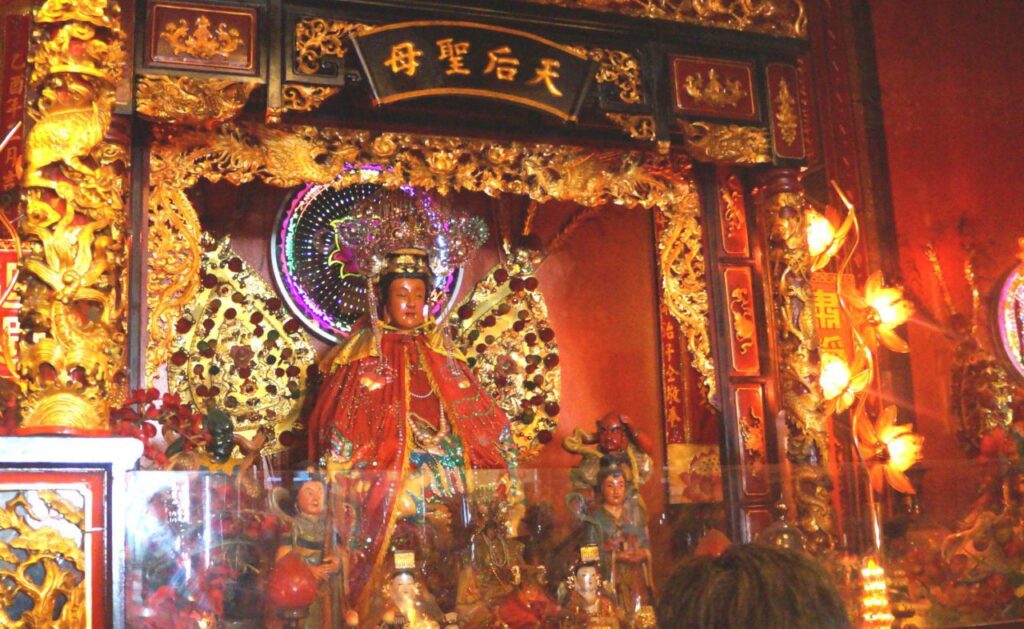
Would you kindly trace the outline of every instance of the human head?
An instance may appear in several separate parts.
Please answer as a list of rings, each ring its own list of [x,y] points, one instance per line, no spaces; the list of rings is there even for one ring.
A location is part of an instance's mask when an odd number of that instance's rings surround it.
[[[598,441],[601,450],[606,453],[617,453],[622,451],[626,448],[627,442],[626,428],[621,419],[619,414],[614,412],[610,412],[597,421],[598,432]]]
[[[588,604],[594,602],[597,598],[599,594],[601,582],[601,577],[596,565],[589,563],[583,563],[575,572],[575,590]]]
[[[825,570],[808,556],[793,550],[760,544],[743,544],[729,547],[719,557],[692,557],[682,563],[664,585],[657,613],[659,627],[685,627],[723,629],[758,627],[767,629],[847,629],[851,627],[847,612],[831,578]]]
[[[310,516],[318,516],[324,513],[325,508],[324,491],[324,484],[318,480],[307,480],[300,486],[296,499],[297,507],[300,513]]]
[[[621,467],[614,463],[603,465],[598,474],[598,488],[600,492],[602,503],[611,506],[620,506],[624,503],[626,491],[626,479]]]

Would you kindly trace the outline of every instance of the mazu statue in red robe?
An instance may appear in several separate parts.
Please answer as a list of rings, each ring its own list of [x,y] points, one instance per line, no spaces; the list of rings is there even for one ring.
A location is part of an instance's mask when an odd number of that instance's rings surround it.
[[[462,356],[427,314],[433,275],[427,249],[401,248],[382,255],[377,284],[380,300],[380,318],[373,316],[377,307],[371,298],[371,321],[352,333],[348,341],[325,359],[323,367],[326,376],[309,422],[310,445],[313,456],[324,463],[333,477],[342,479],[339,490],[355,508],[350,531],[343,532],[350,541],[349,605],[364,611],[391,547],[391,536],[399,522],[422,519],[433,511],[448,509],[455,499],[471,494],[475,470],[507,470],[515,466],[515,453],[506,416],[474,377]]]

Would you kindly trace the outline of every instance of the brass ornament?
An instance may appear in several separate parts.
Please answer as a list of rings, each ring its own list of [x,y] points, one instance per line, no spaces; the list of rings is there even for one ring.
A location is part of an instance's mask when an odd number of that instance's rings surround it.
[[[702,250],[702,235],[699,219],[701,208],[696,186],[687,174],[686,193],[680,197],[678,203],[672,206],[659,208],[665,219],[665,227],[660,233],[657,245],[658,262],[661,278],[662,299],[670,314],[680,326],[687,338],[686,346],[692,357],[692,365],[701,377],[702,386],[706,400],[712,400],[716,394],[716,375],[711,353],[709,330],[702,317],[708,317],[709,305],[705,282],[705,263]]]
[[[788,429],[787,456],[794,466],[794,495],[802,528],[816,548],[831,547],[833,530],[830,501],[831,481],[827,468],[828,450],[825,405],[819,379],[820,370],[818,340],[810,279],[810,256],[807,245],[804,213],[805,201],[795,182],[795,172],[775,171],[775,178],[758,196],[759,209],[769,232],[768,257],[778,333],[779,376],[783,411]]]
[[[698,121],[682,123],[687,149],[691,156],[700,161],[746,164],[755,164],[771,162],[767,130],[737,125],[723,125]]]
[[[316,75],[321,71],[321,61],[324,56],[343,58],[347,52],[346,40],[350,34],[358,34],[373,28],[369,25],[321,18],[305,18],[298,21],[295,26],[295,70],[301,74]]]
[[[139,79],[136,88],[137,112],[145,118],[157,122],[198,126],[219,124],[236,116],[246,104],[258,83],[231,79],[200,79],[187,76],[144,76]]]
[[[688,95],[696,101],[717,108],[726,108],[734,106],[748,94],[741,81],[726,78],[723,82],[719,77],[717,69],[710,68],[706,83],[702,74],[689,75],[685,78],[684,87]]]
[[[654,117],[649,115],[636,115],[610,112],[606,112],[606,117],[617,125],[633,139],[644,141],[654,141],[656,138]]]
[[[91,607],[87,593],[87,583],[92,577],[92,558],[86,555],[86,508],[90,492],[88,487],[67,485],[44,488],[32,488],[0,485],[0,500],[4,501],[0,514],[0,528],[5,531],[4,541],[0,541],[0,579],[4,584],[3,602],[0,606],[0,625],[7,627],[90,627]],[[27,600],[30,606],[16,621],[8,614],[16,596]]]
[[[238,29],[229,27],[223,22],[217,25],[216,30],[211,30],[211,23],[207,14],[200,14],[191,26],[186,19],[180,19],[176,22],[170,21],[166,23],[159,37],[170,44],[175,55],[186,55],[205,60],[218,56],[226,58],[244,43]]]
[[[534,3],[617,13],[640,17],[668,20],[719,28],[766,33],[790,37],[807,38],[807,18],[803,0],[528,0]]]
[[[217,241],[204,232],[202,239],[201,286],[175,325],[177,331],[168,368],[168,389],[204,413],[215,407],[230,416],[238,433],[251,440],[262,427],[268,429],[268,439],[260,452],[264,457],[285,451],[278,438],[281,433],[299,428],[298,419],[307,389],[307,367],[315,363],[315,351],[297,321],[285,315],[286,309],[274,291],[250,265],[235,254],[227,237]]]
[[[35,122],[27,134],[22,199],[26,214],[19,227],[24,250],[17,288],[22,304],[21,319],[24,332],[19,343],[19,370],[25,381],[21,428],[41,432],[75,430],[86,432],[106,432],[108,407],[123,398],[126,381],[126,261],[124,200],[128,170],[126,146],[105,139],[110,128],[115,88],[124,66],[124,34],[119,27],[119,5],[102,2],[74,2],[51,0],[39,7],[32,37],[30,92],[39,94],[28,111]]]
[[[775,116],[776,127],[789,147],[795,142],[799,123],[795,100],[789,89],[789,85],[783,78],[779,83],[779,87],[775,102]]]
[[[151,154],[150,249],[147,291],[150,312],[148,364],[150,371],[168,359],[176,320],[199,288],[199,221],[184,191],[203,178],[215,181],[225,179],[236,185],[256,180],[284,188],[310,183],[332,183],[340,187],[365,181],[362,169],[344,169],[347,163],[378,163],[390,167],[375,174],[375,182],[390,187],[410,185],[444,194],[454,190],[480,191],[494,197],[503,193],[522,194],[540,203],[552,199],[572,201],[584,206],[620,205],[662,209],[672,222],[669,239],[660,245],[664,263],[673,267],[664,273],[666,289],[674,295],[673,315],[682,326],[699,372],[713,387],[714,373],[707,327],[708,313],[697,192],[679,157],[640,151],[613,151],[598,153],[581,147],[497,142],[490,140],[316,128],[305,126],[270,127],[229,122],[210,132],[186,130],[172,134],[157,131]]]

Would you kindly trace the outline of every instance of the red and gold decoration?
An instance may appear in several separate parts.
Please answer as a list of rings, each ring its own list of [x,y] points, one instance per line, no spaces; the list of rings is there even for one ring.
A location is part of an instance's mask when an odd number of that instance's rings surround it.
[[[35,123],[28,129],[22,198],[26,217],[18,224],[25,251],[18,291],[22,304],[22,335],[19,350],[20,371],[27,382],[20,429],[26,432],[106,432],[108,408],[124,397],[126,363],[124,271],[126,261],[124,200],[127,176],[126,137],[117,142],[108,139],[115,88],[125,66],[125,35],[120,26],[119,5],[108,3],[71,4],[54,0],[43,3],[35,12],[28,88],[34,96],[29,112]]]
[[[674,80],[675,110],[681,114],[695,116],[710,116],[741,121],[757,121],[756,93],[753,83],[753,64],[714,59],[682,56],[672,58],[672,68]]]
[[[256,8],[203,7],[178,2],[154,2],[149,10],[145,56],[145,63],[153,67],[197,69],[251,75],[258,71],[256,39],[259,27]]]
[[[205,413],[216,407],[231,417],[238,433],[252,439],[261,428],[273,435],[262,448],[262,455],[270,455],[283,451],[287,445],[280,442],[281,434],[301,428],[298,420],[307,389],[307,371],[315,361],[315,354],[298,320],[288,315],[281,299],[250,265],[231,250],[229,239],[216,240],[205,234],[201,271],[201,287],[175,325],[176,333],[168,367],[169,389]]]
[[[802,116],[800,111],[799,88],[796,66],[774,63],[767,65],[768,96],[771,121],[773,152],[777,157],[787,159],[801,159],[805,157]]]
[[[106,610],[101,579],[104,573],[103,536],[88,533],[104,525],[104,479],[101,473],[82,472],[78,473],[22,472],[7,471],[0,478],[0,525],[5,531],[4,541],[0,543],[0,579],[5,583],[5,595],[0,606],[0,624],[9,627],[58,626],[96,628],[104,626]]]
[[[549,442],[558,423],[561,378],[557,343],[548,316],[547,307],[534,272],[539,259],[528,251],[518,251],[507,263],[494,268],[474,288],[463,303],[456,308],[452,322],[456,330],[453,340],[463,348],[473,372],[509,418],[520,460],[530,460]]]

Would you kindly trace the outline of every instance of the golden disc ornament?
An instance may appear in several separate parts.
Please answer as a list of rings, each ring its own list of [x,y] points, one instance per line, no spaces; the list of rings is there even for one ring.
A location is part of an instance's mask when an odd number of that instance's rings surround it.
[[[216,241],[208,234],[204,234],[200,289],[176,324],[177,335],[168,365],[168,385],[170,390],[205,413],[212,408],[220,409],[232,418],[237,432],[250,439],[262,427],[272,429],[261,452],[265,457],[284,451],[288,443],[281,443],[281,434],[301,429],[298,419],[307,389],[307,370],[315,361],[315,353],[298,320],[290,316],[281,298],[251,266],[232,251],[229,238]]]
[[[560,373],[558,347],[548,317],[547,307],[533,271],[538,260],[530,252],[518,251],[505,264],[494,267],[454,312],[450,320],[455,342],[465,354],[476,377],[509,417],[512,432],[521,462],[535,457],[551,439],[558,422],[560,391]]]

